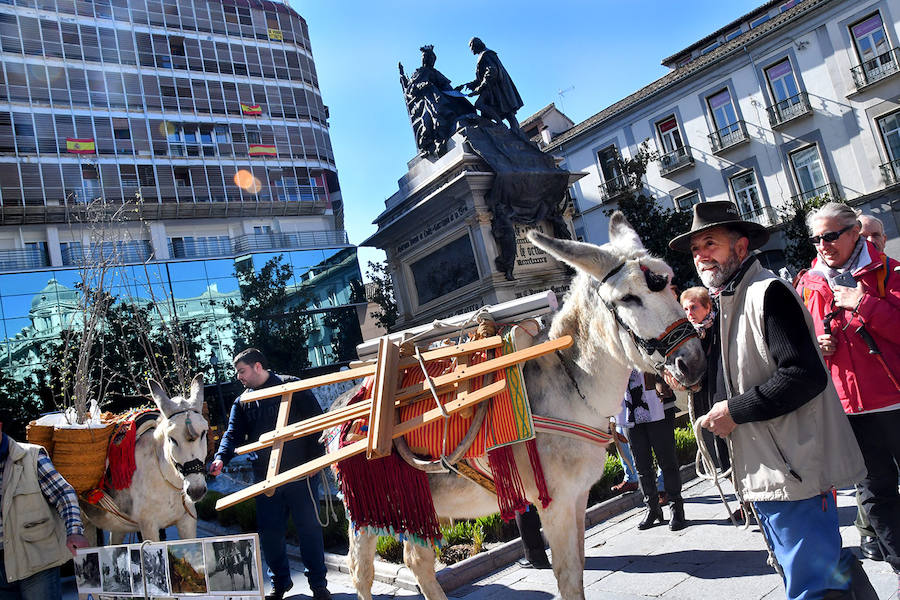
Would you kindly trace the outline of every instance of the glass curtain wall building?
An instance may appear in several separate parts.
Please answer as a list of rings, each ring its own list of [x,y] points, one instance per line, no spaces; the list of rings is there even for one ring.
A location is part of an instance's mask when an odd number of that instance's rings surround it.
[[[361,279],[355,253],[343,229],[343,205],[328,130],[328,110],[321,98],[305,20],[285,4],[259,0],[0,0],[0,320],[0,351],[5,369],[21,370],[36,360],[35,340],[51,337],[72,322],[81,270],[94,259],[114,252],[118,261],[113,294],[143,301],[147,290],[159,285],[170,306],[167,313],[202,324],[208,349],[225,362],[234,342],[225,303],[240,299],[237,271],[248,264],[259,270],[269,258],[280,256],[294,271],[287,295],[303,305],[316,325],[309,339],[309,364],[322,368],[340,361],[328,312],[353,310],[350,283]],[[96,220],[98,202],[103,215],[116,214],[105,226]]]

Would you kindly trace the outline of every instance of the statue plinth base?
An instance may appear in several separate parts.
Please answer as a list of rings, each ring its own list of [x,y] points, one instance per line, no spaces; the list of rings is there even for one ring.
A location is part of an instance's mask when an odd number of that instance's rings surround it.
[[[491,228],[495,217],[485,198],[492,188],[496,175],[481,157],[473,151],[461,134],[455,134],[449,143],[447,153],[436,159],[420,156],[410,161],[408,173],[399,181],[399,191],[386,201],[386,209],[376,220],[378,231],[362,244],[385,250],[401,315],[394,329],[402,329],[551,289],[561,298],[570,283],[571,275],[565,266],[530,243],[524,235],[529,229],[536,228],[551,236],[559,226],[543,220],[531,225],[515,224],[515,253],[511,280],[496,267],[501,250]],[[564,214],[562,219],[569,232],[573,231],[570,215]]]

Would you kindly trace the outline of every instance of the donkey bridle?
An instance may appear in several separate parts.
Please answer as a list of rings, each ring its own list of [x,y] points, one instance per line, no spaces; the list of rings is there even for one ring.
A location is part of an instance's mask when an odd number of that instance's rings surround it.
[[[179,463],[173,460],[174,465],[178,471],[184,478],[190,474],[206,474],[206,469],[203,461],[195,458],[185,463]],[[166,418],[170,419],[178,414],[194,412],[202,416],[202,413],[193,409],[186,409],[173,413]],[[190,427],[190,415],[188,415],[187,426]]]
[[[636,346],[644,351],[649,359],[653,361],[658,371],[665,365],[665,359],[669,356],[688,340],[697,337],[696,330],[686,318],[682,318],[670,324],[662,334],[656,338],[644,338],[637,335],[628,324],[624,322],[612,304],[601,298],[604,304],[613,315],[618,325],[629,334]],[[625,266],[626,262],[622,262],[607,273],[600,283],[605,283]],[[652,356],[658,352],[662,357],[662,361],[655,361]],[[649,271],[645,271],[645,277],[648,277]]]

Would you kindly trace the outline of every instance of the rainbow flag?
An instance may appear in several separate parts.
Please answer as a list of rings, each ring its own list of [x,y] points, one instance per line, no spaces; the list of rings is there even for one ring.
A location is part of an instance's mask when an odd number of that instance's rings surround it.
[[[91,154],[96,152],[95,140],[92,138],[70,138],[66,137],[66,148],[68,153]]]
[[[277,147],[273,145],[249,144],[249,156],[277,156]]]
[[[261,115],[262,111],[261,106],[257,104],[252,105],[241,102],[240,105],[242,113],[248,115]]]

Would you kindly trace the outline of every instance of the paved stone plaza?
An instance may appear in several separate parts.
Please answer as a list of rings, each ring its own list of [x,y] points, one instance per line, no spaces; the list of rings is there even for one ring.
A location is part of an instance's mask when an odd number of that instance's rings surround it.
[[[586,533],[585,552],[586,556],[585,575],[586,597],[591,600],[782,600],[784,596],[780,579],[766,563],[766,551],[757,528],[737,529],[726,522],[726,513],[712,484],[696,479],[685,484],[686,512],[691,526],[675,534],[662,525],[640,533],[636,528],[642,514],[642,508],[630,508],[589,528]],[[470,600],[548,600],[556,596],[556,583],[551,571],[524,569],[515,563],[520,550],[515,542],[459,564],[439,575],[445,587],[457,586],[448,592],[448,597]],[[378,600],[393,597],[419,597],[411,575],[405,567],[379,563],[373,593]],[[897,600],[897,578],[885,563],[865,560],[863,564],[882,600]],[[329,555],[329,587],[336,600],[351,600],[356,595],[349,576],[344,570],[344,557]],[[845,547],[857,547],[859,539],[853,524],[856,508],[852,492],[845,491],[838,494],[841,528]],[[310,598],[311,594],[299,562],[294,562],[294,586],[287,598]],[[594,515],[637,503],[636,492],[627,497],[610,500],[603,509],[591,511]],[[74,600],[76,596],[71,582],[64,598]],[[470,574],[490,571],[490,565],[501,565],[485,575],[472,578]]]
[[[726,513],[712,484],[695,479],[685,485],[686,511],[691,526],[675,534],[662,525],[640,533],[636,528],[642,513],[642,508],[634,508],[595,525],[586,532],[585,586],[587,599],[606,600],[676,599],[681,600],[777,600],[785,598],[780,579],[766,563],[766,551],[757,528],[737,529],[725,521]],[[526,600],[550,599],[556,596],[556,583],[551,571],[524,569],[511,560],[506,566],[450,591],[447,596],[471,600],[505,599]],[[882,600],[896,600],[897,578],[886,564],[865,560],[863,564]],[[853,524],[856,508],[852,492],[843,491],[838,496],[842,534],[846,547],[857,547],[859,539]],[[399,569],[397,584],[376,583],[372,591],[377,598],[419,596],[409,587],[409,574]],[[337,599],[348,600],[356,595],[347,574],[329,572],[329,587]],[[303,574],[296,572],[294,593],[298,598],[309,594]]]

